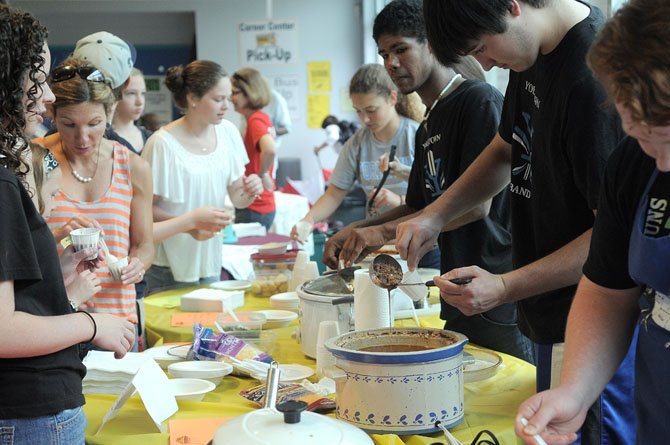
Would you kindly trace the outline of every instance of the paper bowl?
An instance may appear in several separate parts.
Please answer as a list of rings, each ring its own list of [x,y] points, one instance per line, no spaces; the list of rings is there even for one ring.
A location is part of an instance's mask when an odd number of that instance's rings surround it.
[[[128,257],[119,258],[115,258],[117,261],[109,261],[112,260],[111,256],[106,259],[108,269],[109,267],[110,275],[117,281],[121,282],[121,277],[123,273],[123,269],[128,265]]]
[[[286,253],[288,245],[288,243],[284,242],[273,242],[267,243],[262,245],[258,247],[258,252],[263,255],[282,255]]]
[[[275,310],[262,310],[257,312],[264,314],[266,318],[266,320],[262,327],[265,329],[269,329],[285,327],[289,325],[293,320],[297,319],[298,314],[292,311],[284,310]]]
[[[291,292],[286,292],[275,294],[270,297],[270,306],[274,309],[285,310],[289,310],[297,313],[299,310],[300,300],[296,291]]]
[[[184,361],[189,359],[188,355],[190,347],[190,343],[185,345],[164,345],[151,348],[144,351],[143,354],[147,355],[154,359],[162,369],[167,369],[170,364],[180,361]]]
[[[217,385],[222,381],[223,377],[229,374],[233,371],[233,366],[227,363],[216,361],[186,361],[169,364],[167,369],[169,374],[177,378],[190,378],[207,380]]]
[[[201,401],[204,398],[205,394],[213,390],[217,386],[208,380],[189,378],[176,378],[168,380],[168,390],[171,391],[177,400]]]
[[[97,249],[101,230],[97,228],[79,228],[71,231],[69,235],[74,247],[75,251],[93,247]],[[97,251],[95,254],[85,258],[85,260],[95,260],[98,256]]]

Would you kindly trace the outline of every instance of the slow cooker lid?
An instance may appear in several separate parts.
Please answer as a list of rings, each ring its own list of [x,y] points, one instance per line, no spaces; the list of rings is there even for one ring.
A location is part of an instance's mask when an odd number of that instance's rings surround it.
[[[336,274],[332,274],[314,279],[303,283],[302,288],[305,293],[322,296],[334,297],[344,297],[353,295],[353,289],[348,286],[347,282]]]

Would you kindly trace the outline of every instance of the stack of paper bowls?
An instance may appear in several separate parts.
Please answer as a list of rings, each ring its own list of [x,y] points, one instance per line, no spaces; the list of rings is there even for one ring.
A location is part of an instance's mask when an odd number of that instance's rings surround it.
[[[285,292],[274,295],[270,297],[270,306],[274,309],[285,310],[294,312],[299,313],[299,303],[300,301],[297,292],[292,291],[290,292]]]
[[[151,358],[141,353],[134,353],[130,352],[125,355],[123,359],[116,359],[113,352],[101,351],[90,351],[84,359],[83,362],[87,368],[87,372],[82,384],[84,394],[120,394],[123,390],[133,378],[143,364]]]

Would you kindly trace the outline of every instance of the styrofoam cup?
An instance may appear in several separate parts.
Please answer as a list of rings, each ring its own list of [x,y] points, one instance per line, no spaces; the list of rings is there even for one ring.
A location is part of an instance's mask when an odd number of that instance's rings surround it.
[[[335,358],[325,347],[325,342],[330,339],[339,335],[340,334],[338,321],[332,320],[324,320],[319,323],[316,348],[316,360],[317,376],[321,378],[326,376],[326,370],[335,365]]]
[[[94,260],[98,257],[97,250],[101,230],[97,228],[79,228],[81,229],[76,229],[69,233],[75,250],[76,251],[92,247],[96,249],[96,253],[90,256],[85,258],[85,260]]]

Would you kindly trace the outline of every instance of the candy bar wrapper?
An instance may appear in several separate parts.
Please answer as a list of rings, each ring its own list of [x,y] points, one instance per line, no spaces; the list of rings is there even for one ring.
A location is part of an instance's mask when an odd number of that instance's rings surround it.
[[[334,410],[337,407],[335,401],[327,397],[322,396],[309,390],[300,384],[279,383],[277,398],[277,404],[290,400],[303,401],[308,404],[307,410],[315,412],[324,413]],[[263,402],[266,390],[266,385],[262,384],[242,391],[241,390],[240,395],[255,403],[260,406],[263,406]]]
[[[255,347],[232,335],[224,333],[216,333],[210,328],[204,327],[200,324],[193,324],[194,336],[193,350],[197,360],[214,360],[223,361],[227,356],[232,357],[242,360],[250,359],[270,364],[273,360],[271,356]]]

